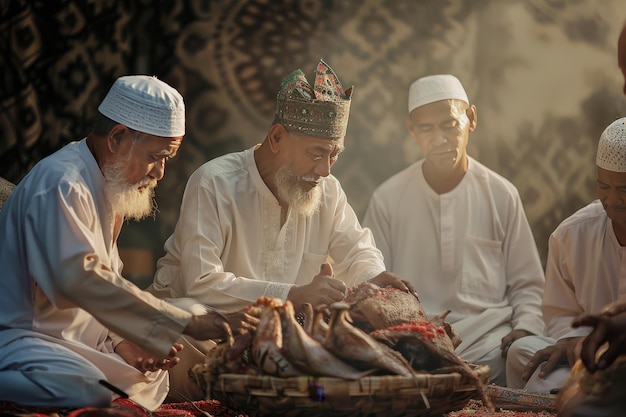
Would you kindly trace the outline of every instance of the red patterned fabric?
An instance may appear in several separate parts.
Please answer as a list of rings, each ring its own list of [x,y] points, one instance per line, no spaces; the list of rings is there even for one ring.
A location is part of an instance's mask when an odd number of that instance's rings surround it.
[[[214,417],[247,417],[246,415],[226,407],[216,400],[196,401],[192,403],[177,403],[165,404],[152,413],[130,400],[118,398],[114,401],[111,407],[105,408],[86,407],[68,412],[66,410],[25,407],[9,402],[0,402],[0,415],[5,416],[36,417],[49,417],[55,413],[64,417],[197,417],[206,417],[205,412]],[[555,417],[556,413],[547,411],[520,411],[499,409],[493,413],[483,407],[481,402],[472,400],[465,409],[450,413],[445,417]]]
[[[105,408],[88,407],[72,410],[57,408],[28,407],[10,402],[0,402],[0,415],[5,416],[38,417],[47,417],[55,414],[66,417],[183,417],[205,417],[207,412],[214,417],[247,417],[246,415],[223,406],[220,402],[215,400],[197,401],[190,403],[178,403],[164,404],[152,413],[139,405],[128,399],[119,398],[113,401],[111,407]]]
[[[7,415],[23,415],[21,416],[27,415],[30,417],[44,417],[54,413],[62,413],[63,409],[58,408],[36,407],[30,407],[22,406],[18,404],[12,402],[6,401],[0,401],[0,415],[4,416]]]
[[[192,403],[175,403],[162,405],[154,414],[159,417],[178,416],[203,416],[203,414],[196,409],[196,407],[203,411],[207,412],[215,417],[247,417],[245,414],[232,410],[224,406],[218,400],[206,400],[202,401],[196,401]]]

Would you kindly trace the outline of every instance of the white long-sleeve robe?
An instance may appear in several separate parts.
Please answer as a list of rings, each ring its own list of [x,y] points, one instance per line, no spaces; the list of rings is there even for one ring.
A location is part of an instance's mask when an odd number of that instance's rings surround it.
[[[513,375],[520,374],[535,352],[546,347],[554,344],[561,339],[586,336],[590,331],[589,327],[572,328],[571,323],[580,314],[596,314],[601,312],[602,308],[626,295],[626,248],[621,246],[614,233],[611,221],[599,200],[595,200],[566,219],[556,228],[549,238],[549,249],[546,270],[546,281],[542,305],[547,334],[547,338],[525,338],[510,349],[520,350],[519,361],[506,363]],[[527,382],[517,378],[509,380],[509,384],[517,388],[524,388],[530,391],[544,391],[563,386],[569,374],[569,367],[563,367],[554,371],[543,379],[538,377],[539,367]]]
[[[19,337],[33,337],[66,347],[82,356],[102,371],[109,382],[127,392],[132,398],[148,408],[156,408],[163,400],[167,391],[167,371],[143,374],[125,362],[115,353],[108,335],[110,329],[154,354],[166,356],[190,319],[190,314],[141,290],[121,276],[122,265],[117,249],[113,214],[104,196],[104,177],[83,139],[70,144],[37,164],[12,193],[0,213],[0,272],[3,288],[0,294],[0,358],[4,347]],[[30,353],[24,352],[24,358],[2,358],[6,361],[16,363],[29,359]]]
[[[245,151],[222,156],[206,163],[195,171],[189,179],[184,194],[178,221],[174,233],[165,243],[166,255],[159,260],[154,282],[147,290],[162,298],[188,297],[220,309],[233,310],[245,307],[264,295],[285,300],[292,285],[307,284],[318,274],[323,263],[332,257],[335,276],[352,286],[369,279],[384,271],[384,265],[381,253],[374,245],[370,230],[362,228],[337,179],[331,175],[322,182],[322,201],[319,212],[308,218],[289,209],[285,224],[281,226],[281,208],[277,200],[263,181],[256,166],[253,147]]]
[[[377,247],[382,251],[387,269],[409,280],[415,286],[426,313],[432,316],[450,308],[451,312],[447,318],[464,341],[456,350],[460,356],[470,361],[477,361],[486,352],[500,346],[500,339],[513,328],[543,335],[544,328],[540,307],[544,277],[539,255],[518,192],[510,182],[470,157],[467,172],[458,186],[449,192],[439,195],[426,182],[422,170],[424,160],[418,161],[384,182],[373,194],[363,224],[372,230]]]
[[[612,224],[599,200],[595,200],[562,222],[549,238],[549,254],[546,269],[546,283],[542,307],[547,330],[547,335],[555,339],[584,336],[589,333],[589,328],[582,327],[577,329],[571,327],[571,322],[581,313],[594,314],[599,313],[602,308],[626,294],[626,247],[620,246],[613,230]]]

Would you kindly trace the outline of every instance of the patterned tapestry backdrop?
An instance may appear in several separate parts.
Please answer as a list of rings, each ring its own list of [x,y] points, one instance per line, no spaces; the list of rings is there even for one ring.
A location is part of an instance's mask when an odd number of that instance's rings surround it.
[[[144,247],[161,254],[163,242],[173,229],[186,179],[201,163],[227,152],[242,150],[262,141],[273,116],[275,95],[283,76],[300,67],[310,77],[320,57],[334,68],[345,87],[355,85],[346,149],[334,169],[358,215],[362,216],[374,187],[421,156],[404,127],[408,86],[418,76],[439,72],[453,73],[461,79],[478,111],[478,129],[470,138],[470,154],[511,180],[519,189],[544,263],[548,236],[560,221],[595,197],[595,146],[603,128],[626,111],[616,53],[617,36],[626,16],[624,0],[241,0],[215,1],[203,0],[0,0],[0,176],[17,183],[36,162],[69,141],[84,138],[96,107],[116,77],[130,73],[151,73],[175,86],[185,97],[187,108],[187,134],[179,156],[168,163],[167,174],[157,190],[159,218],[126,226],[120,245]]]

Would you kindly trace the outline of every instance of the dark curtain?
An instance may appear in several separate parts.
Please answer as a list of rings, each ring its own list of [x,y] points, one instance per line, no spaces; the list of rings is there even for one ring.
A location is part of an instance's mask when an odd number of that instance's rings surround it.
[[[17,183],[36,162],[70,141],[84,137],[89,129],[89,124],[98,104],[116,77],[132,70],[136,40],[131,32],[136,16],[137,1],[110,2],[92,1],[51,1],[1,0],[0,7],[0,175]]]
[[[262,139],[263,131],[271,121],[277,88],[285,74],[299,67],[312,71],[316,62],[324,53],[316,48],[324,35],[321,29],[328,20],[328,2],[271,1],[131,0],[0,0],[0,176],[16,183],[40,160],[69,142],[85,137],[90,129],[90,122],[100,102],[115,79],[122,75],[137,73],[155,75],[177,88],[185,98],[187,114],[187,133],[179,156],[169,163],[165,178],[157,188],[158,219],[126,224],[120,238],[120,246],[147,247],[159,254],[165,239],[173,229],[186,180],[192,171],[207,160],[230,151],[241,150]],[[245,120],[246,128],[241,130],[238,118]]]

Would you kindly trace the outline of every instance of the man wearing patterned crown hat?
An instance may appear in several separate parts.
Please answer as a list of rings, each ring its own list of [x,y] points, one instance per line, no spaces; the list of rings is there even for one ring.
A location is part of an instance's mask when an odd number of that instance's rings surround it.
[[[624,253],[626,245],[626,163],[626,118],[621,118],[610,124],[601,134],[596,153],[598,198],[563,221],[550,236],[546,273],[546,282],[542,306],[548,337],[533,337],[522,340],[510,348],[521,351],[520,362],[509,364],[516,367],[516,374],[523,370],[522,377],[515,386],[533,391],[546,391],[559,388],[565,383],[578,356],[579,343],[590,333],[590,327],[572,327],[572,322],[581,314],[598,314],[607,306],[626,295],[626,274]]]
[[[152,213],[154,188],[164,174],[166,161],[176,155],[185,133],[184,99],[175,89],[155,77],[133,75],[118,78],[100,105],[91,131],[86,138],[69,144],[37,164],[12,192],[0,212],[0,263],[2,270],[3,290],[0,294],[0,401],[10,401],[22,406],[69,409],[83,407],[109,407],[114,398],[124,395],[152,411],[163,402],[168,392],[168,370],[179,362],[177,355],[183,347],[176,342],[183,333],[201,340],[227,336],[219,322],[226,321],[237,331],[253,328],[258,320],[242,312],[195,315],[167,303],[140,289],[122,277],[122,262],[118,253],[116,240],[125,219],[140,219]]]
[[[448,309],[452,310],[447,319],[463,341],[455,350],[460,357],[472,363],[491,366],[491,381],[499,385],[506,385],[506,365],[509,345],[515,340],[533,334],[543,334],[544,328],[540,308],[544,276],[538,252],[517,189],[507,180],[468,155],[467,147],[470,136],[477,126],[477,108],[471,104],[459,79],[449,74],[435,74],[419,78],[410,85],[406,123],[409,133],[417,141],[424,158],[388,179],[373,192],[363,223],[371,229],[389,270],[409,279],[419,291],[423,307],[429,316]]]
[[[368,281],[383,286],[390,284],[407,291],[415,291],[385,269],[381,253],[375,246],[370,231],[362,228],[339,182],[330,172],[343,149],[348,119],[352,88],[344,90],[335,73],[323,60],[316,67],[314,86],[310,85],[302,71],[296,70],[285,78],[278,93],[276,115],[262,143],[242,152],[228,154],[205,163],[192,174],[185,189],[179,217],[174,233],[165,243],[166,255],[158,261],[154,282],[148,290],[175,303],[177,297],[187,297],[220,309],[239,309],[253,303],[262,296],[291,300],[297,309],[305,302],[313,305],[330,304],[343,299],[347,288]],[[176,376],[195,363],[203,363],[203,354],[211,347],[192,341],[183,341],[192,345],[182,351],[181,363],[171,374],[172,387],[192,398],[204,398],[205,393],[189,385],[187,375]],[[197,354],[186,363],[185,354]]]

